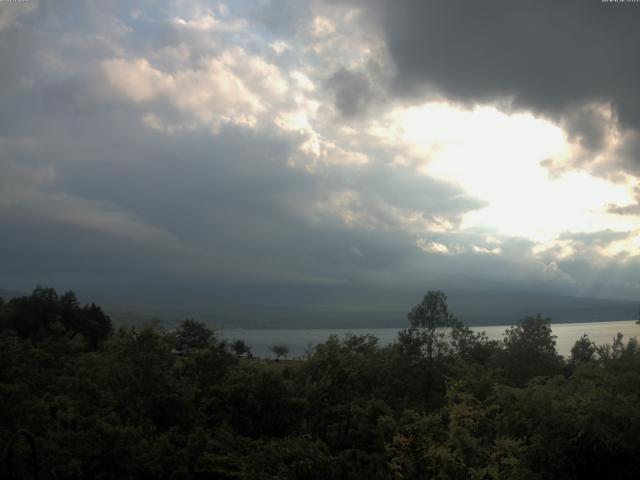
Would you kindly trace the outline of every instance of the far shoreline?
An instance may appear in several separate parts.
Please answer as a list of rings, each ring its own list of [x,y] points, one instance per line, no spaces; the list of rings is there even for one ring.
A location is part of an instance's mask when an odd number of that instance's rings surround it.
[[[252,348],[252,352],[256,357],[273,358],[273,354],[270,350],[270,346],[277,344],[283,344],[289,347],[291,358],[304,356],[313,346],[323,342],[332,335],[340,337],[351,334],[356,335],[374,335],[378,340],[380,345],[387,345],[393,343],[399,331],[407,327],[374,327],[370,328],[245,328],[219,329],[218,333],[222,339],[230,341],[241,339]],[[634,320],[619,320],[619,321],[551,323],[552,332],[556,337],[556,347],[559,354],[565,357],[569,356],[572,347],[577,339],[586,333],[597,344],[609,344],[618,332],[622,333],[627,339],[635,336],[640,337],[640,325]],[[491,340],[500,340],[506,330],[514,325],[487,325],[469,326],[474,332],[485,332]]]

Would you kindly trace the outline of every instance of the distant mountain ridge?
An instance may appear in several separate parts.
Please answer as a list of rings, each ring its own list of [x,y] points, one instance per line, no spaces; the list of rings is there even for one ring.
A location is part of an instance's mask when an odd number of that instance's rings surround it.
[[[407,312],[421,300],[421,295],[377,296],[359,295],[355,298],[334,298],[287,305],[256,302],[249,304],[239,301],[230,302],[220,301],[207,305],[200,305],[198,309],[189,314],[220,328],[302,328],[370,328],[403,327],[408,325]],[[470,326],[508,325],[516,323],[527,316],[539,314],[544,317],[550,317],[554,323],[566,323],[629,320],[637,319],[639,302],[632,301],[575,297],[540,293],[512,292],[484,292],[452,291],[447,293],[450,312]]]
[[[27,293],[15,291],[10,290],[0,289],[0,298],[4,299],[5,301],[15,297],[18,297],[28,295]]]
[[[142,299],[134,305],[114,304],[84,295],[82,301],[99,303],[116,324],[140,324],[155,319],[169,327],[186,318],[195,318],[218,328],[306,329],[311,328],[378,328],[407,326],[407,312],[420,301],[425,292],[414,289],[381,291],[364,289],[356,292],[332,292],[325,294],[286,297],[282,292],[265,291],[262,296],[234,294],[213,294],[203,301],[201,296],[190,300],[177,299],[167,302]],[[469,291],[450,289],[446,292],[450,312],[470,326],[511,325],[525,317],[538,314],[551,318],[554,323],[637,320],[640,301],[587,298],[541,293],[505,291]],[[0,289],[0,296],[5,300],[28,293]]]
[[[633,301],[576,297],[559,295],[521,292],[500,293],[492,292],[452,292],[449,296],[450,310],[469,325],[492,325],[513,323],[529,315],[539,314],[545,317],[550,317],[554,323],[593,322],[598,321],[637,320],[639,302]]]

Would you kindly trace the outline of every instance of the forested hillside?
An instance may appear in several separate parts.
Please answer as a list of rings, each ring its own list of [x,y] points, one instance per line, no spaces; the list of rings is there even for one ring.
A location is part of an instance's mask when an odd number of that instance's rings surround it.
[[[529,316],[508,330],[503,341],[490,341],[483,335],[473,333],[449,312],[445,294],[430,291],[408,314],[408,324],[392,345],[381,347],[373,336],[333,337],[314,348],[306,358],[271,361],[251,357],[250,347],[239,342],[225,343],[207,325],[188,319],[172,332],[155,325],[115,328],[99,306],[81,304],[72,293],[60,295],[52,289],[38,288],[29,296],[0,301],[0,447],[5,448],[16,431],[26,429],[35,440],[39,478],[76,479],[433,479],[529,479],[638,478],[640,467],[640,350],[635,339],[616,338],[612,345],[597,348],[586,336],[577,342],[568,361],[557,355],[549,319]],[[33,462],[28,443],[20,436],[5,453],[0,477],[33,478]]]

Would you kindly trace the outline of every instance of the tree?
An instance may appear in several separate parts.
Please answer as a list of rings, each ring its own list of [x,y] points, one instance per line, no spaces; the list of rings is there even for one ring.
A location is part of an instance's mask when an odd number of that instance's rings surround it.
[[[251,356],[251,347],[247,345],[245,341],[240,339],[237,339],[232,342],[230,346],[232,350],[236,355],[240,356],[244,355]]]
[[[408,314],[410,327],[399,332],[397,344],[402,356],[408,364],[403,369],[414,378],[405,378],[403,383],[410,383],[414,389],[422,392],[421,396],[429,403],[436,404],[443,399],[442,394],[444,390],[444,367],[442,361],[445,357],[454,353],[456,348],[457,331],[464,329],[464,325],[449,312],[447,302],[447,297],[442,291],[428,291],[420,303],[413,307]]]
[[[463,331],[469,332],[460,320],[448,312],[447,297],[442,291],[429,291],[423,298],[421,302],[412,308],[408,315],[410,327],[399,333],[399,344],[404,353],[413,358],[414,362],[424,358],[431,367],[435,360],[453,352],[456,346],[456,340],[462,337],[459,333]]]
[[[640,365],[640,347],[636,337],[631,337],[625,345],[622,333],[618,332],[611,345],[604,345],[596,347],[597,354],[602,364],[613,371],[627,371],[637,369]]]
[[[112,330],[111,318],[105,314],[99,306],[92,303],[89,305],[85,305],[79,312],[80,321],[75,331],[83,335],[91,348],[95,350],[98,344],[108,337]]]
[[[550,318],[543,318],[538,314],[536,317],[527,317],[508,329],[503,340],[504,350],[501,365],[510,383],[514,385],[523,386],[531,378],[542,375],[554,375],[561,371],[562,359],[556,352],[556,338],[552,333]]]
[[[507,349],[515,351],[518,349],[523,349],[528,352],[533,352],[543,354],[556,354],[556,336],[552,335],[551,322],[551,318],[542,318],[539,314],[535,317],[527,317],[514,326],[510,327],[505,333],[504,343]]]
[[[320,441],[304,437],[291,437],[282,439],[262,440],[256,443],[247,456],[243,468],[242,478],[249,480],[279,480],[298,479],[319,480],[339,477],[336,463],[326,445]]]
[[[587,334],[584,334],[581,338],[577,340],[571,350],[571,356],[570,360],[572,364],[586,363],[594,360],[596,355],[596,346],[589,338]]]
[[[205,324],[192,319],[185,319],[178,328],[175,333],[175,341],[174,345],[176,350],[181,353],[188,354],[198,350],[204,349],[212,345],[215,336],[215,332]]]
[[[270,349],[276,356],[278,360],[281,356],[286,358],[290,351],[288,346],[284,344],[275,344],[270,347]]]
[[[420,346],[420,351],[431,363],[434,358],[442,356],[450,349],[452,330],[462,328],[462,323],[448,312],[447,297],[442,291],[429,291],[420,303],[413,307],[408,314],[408,319],[410,323],[409,336],[414,338]]]
[[[423,328],[431,330],[441,327],[447,327],[458,323],[448,310],[447,297],[442,291],[428,291],[420,303],[413,307],[408,314],[408,318],[412,328]]]
[[[25,339],[28,338],[33,341],[40,340],[48,335],[54,323],[59,320],[59,301],[57,293],[54,289],[37,286],[29,296],[17,297],[10,300],[5,308],[7,310],[6,327],[14,331],[21,337]]]
[[[15,331],[20,337],[34,341],[39,341],[49,337],[57,337],[64,335],[70,338],[78,334],[82,336],[90,348],[95,350],[99,342],[105,340],[112,331],[111,319],[105,314],[99,306],[92,304],[81,307],[74,293],[70,291],[60,296],[53,288],[45,288],[38,285],[30,296],[16,297],[3,307],[0,322],[0,328]]]

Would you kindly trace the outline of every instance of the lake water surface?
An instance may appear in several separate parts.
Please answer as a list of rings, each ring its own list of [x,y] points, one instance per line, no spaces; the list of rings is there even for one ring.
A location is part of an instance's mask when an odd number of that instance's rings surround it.
[[[274,357],[269,347],[275,344],[286,344],[290,350],[289,358],[304,355],[313,345],[324,342],[330,335],[334,334],[341,337],[349,333],[357,335],[370,334],[377,337],[381,345],[391,343],[396,339],[399,328],[358,328],[354,329],[227,329],[220,332],[222,337],[228,340],[241,339],[251,346],[253,355],[260,357]],[[614,336],[619,332],[623,333],[626,340],[632,337],[640,337],[640,325],[636,324],[634,320],[626,321],[577,323],[552,324],[553,334],[557,336],[556,340],[558,353],[566,357],[570,356],[570,351],[576,340],[586,333],[597,344],[611,344]],[[508,325],[500,326],[480,326],[470,327],[475,331],[484,331],[492,339],[501,339]]]

